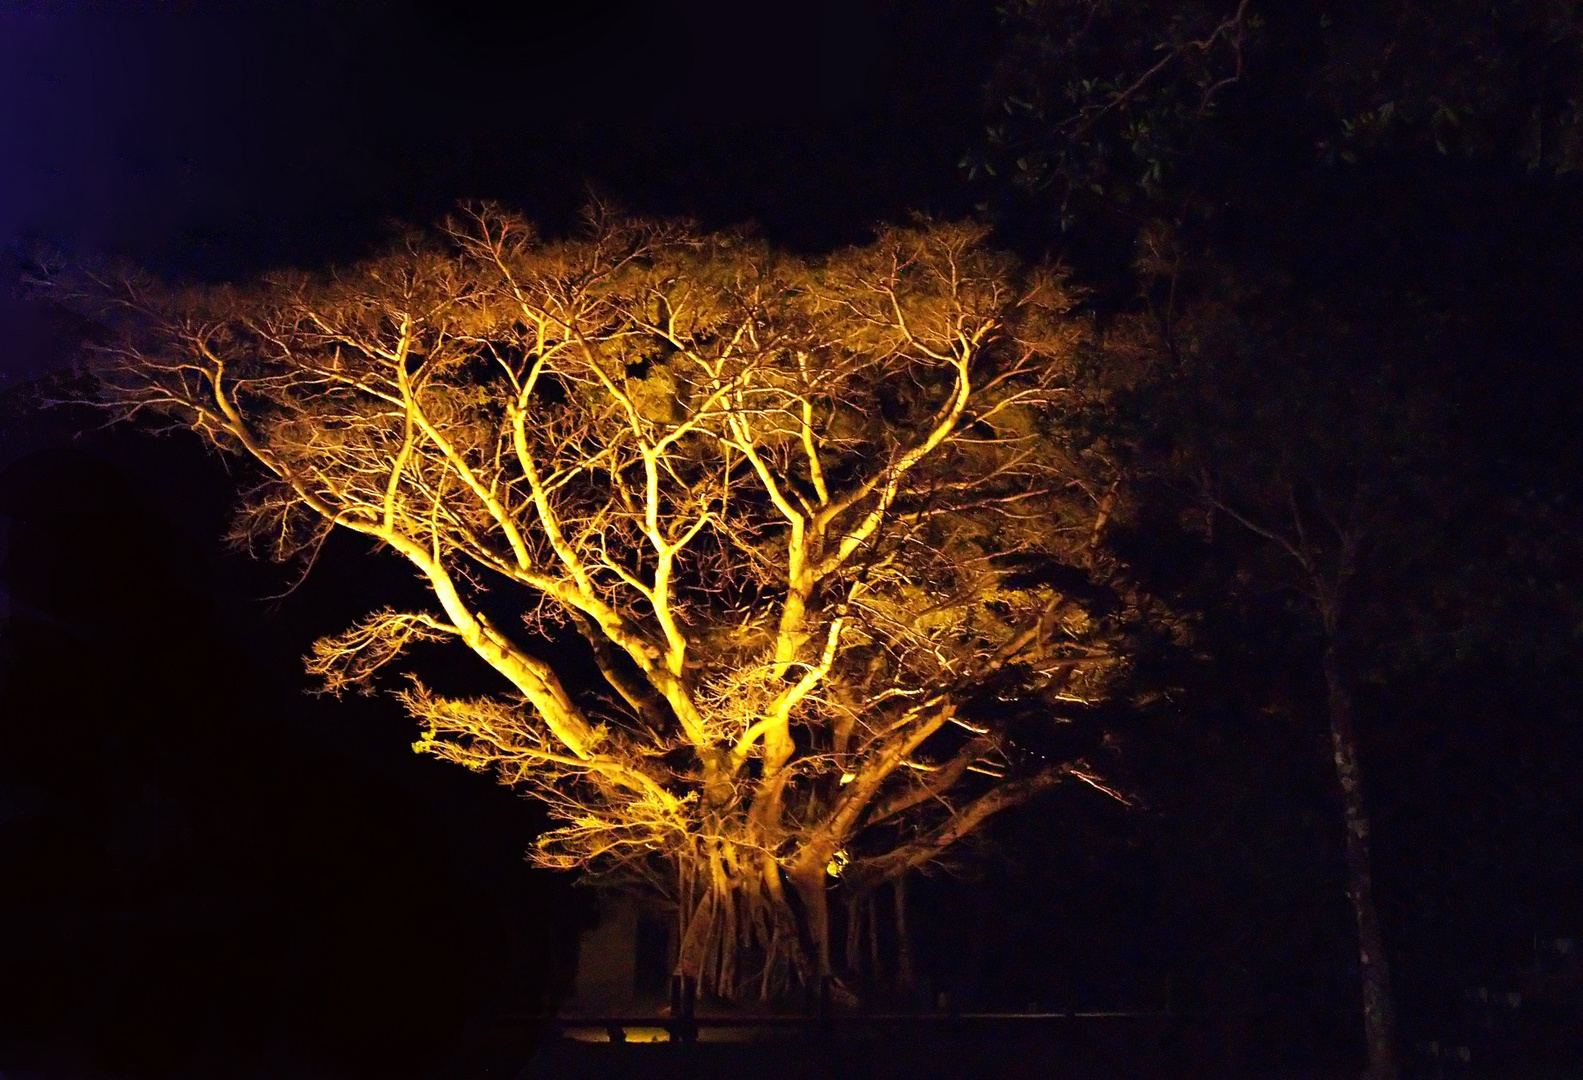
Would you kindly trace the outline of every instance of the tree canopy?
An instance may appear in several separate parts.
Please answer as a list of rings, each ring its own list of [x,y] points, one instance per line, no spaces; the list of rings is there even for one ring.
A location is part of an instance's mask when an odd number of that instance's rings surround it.
[[[678,970],[721,996],[766,995],[831,972],[827,891],[833,882],[855,897],[939,859],[1000,811],[1070,778],[1116,795],[1084,753],[1103,733],[1083,720],[1123,684],[1134,632],[1158,619],[1102,545],[1120,480],[1104,455],[1077,438],[1087,330],[1059,273],[993,252],[979,227],[920,224],[820,259],[794,259],[751,238],[592,212],[583,234],[548,240],[520,219],[486,206],[385,256],[337,273],[275,277],[242,287],[173,291],[127,274],[95,290],[123,332],[98,358],[102,401],[132,416],[156,416],[257,464],[262,480],[244,494],[233,539],[276,560],[309,559],[335,528],[360,533],[409,562],[434,599],[424,610],[384,609],[316,645],[307,663],[329,691],[370,688],[378,672],[418,640],[458,642],[504,678],[500,693],[457,700],[412,677],[398,695],[423,728],[417,747],[535,793],[558,820],[534,852],[542,864],[608,871],[644,883],[675,905],[681,930]],[[580,683],[566,638],[575,630],[603,678]]]

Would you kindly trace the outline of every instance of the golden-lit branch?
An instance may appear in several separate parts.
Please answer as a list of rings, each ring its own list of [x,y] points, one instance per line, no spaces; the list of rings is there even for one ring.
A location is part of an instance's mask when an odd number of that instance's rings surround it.
[[[308,673],[318,677],[325,692],[338,694],[350,687],[371,694],[373,676],[383,667],[399,657],[411,643],[422,641],[437,641],[458,633],[458,629],[425,613],[399,613],[387,608],[364,619],[343,633],[316,641],[307,662]]]

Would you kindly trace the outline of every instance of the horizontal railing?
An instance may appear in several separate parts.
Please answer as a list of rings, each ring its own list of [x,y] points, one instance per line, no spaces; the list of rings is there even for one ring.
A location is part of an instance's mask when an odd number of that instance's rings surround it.
[[[880,1013],[866,1012],[819,1014],[696,1014],[689,1021],[701,1026],[783,1026],[863,1023],[985,1021],[1019,1020],[1023,1021],[1104,1018],[1147,1018],[1168,1016],[1167,1010],[1063,1010],[1032,1012],[1007,1012],[987,1011]],[[608,1025],[637,1026],[663,1026],[674,1019],[661,1013],[630,1016],[546,1016],[532,1019],[558,1026],[595,1027]]]
[[[1081,1020],[1162,1019],[1171,1015],[1167,1010],[1075,1009],[1030,1012],[994,1011],[859,1013],[741,1015],[737,1014],[700,1014],[684,1018],[657,1015],[629,1016],[559,1016],[540,1019],[562,1038],[587,1042],[587,1036],[602,1033],[609,1042],[694,1042],[710,1030],[746,1032],[753,1029],[781,1032],[802,1030],[811,1034],[836,1030],[850,1032],[867,1027],[922,1026],[959,1030],[968,1027],[1056,1025]],[[662,1041],[653,1037],[661,1032],[666,1036]]]

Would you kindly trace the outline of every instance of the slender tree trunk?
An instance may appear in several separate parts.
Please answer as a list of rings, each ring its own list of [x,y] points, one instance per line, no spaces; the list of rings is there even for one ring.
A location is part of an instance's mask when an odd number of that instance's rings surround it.
[[[902,990],[910,995],[914,987],[915,977],[908,913],[907,879],[905,873],[896,878],[892,886],[897,944],[897,980]]]
[[[679,925],[680,933],[675,975],[691,979],[695,984],[701,980],[715,927],[715,899],[708,882],[698,883],[692,879],[693,875],[685,874],[681,876],[688,888],[680,894],[679,909],[681,917]]]
[[[869,950],[869,977],[877,983],[882,979],[882,963],[876,900],[876,892],[870,892],[866,899],[866,913]]]
[[[844,961],[847,972],[856,980],[863,976],[862,952],[862,938],[865,897],[853,894],[846,898],[846,928]]]
[[[1333,753],[1341,791],[1345,823],[1345,855],[1348,893],[1357,921],[1366,1043],[1370,1080],[1399,1080],[1395,1052],[1395,1019],[1382,928],[1373,893],[1369,849],[1369,822],[1363,790],[1358,752],[1354,706],[1333,640],[1326,650],[1323,661]]]

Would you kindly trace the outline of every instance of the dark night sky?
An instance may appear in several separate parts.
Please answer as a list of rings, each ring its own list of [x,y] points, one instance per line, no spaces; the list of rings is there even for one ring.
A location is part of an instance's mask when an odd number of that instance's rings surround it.
[[[282,260],[318,260],[363,245],[385,217],[424,221],[464,197],[492,197],[547,215],[564,215],[588,181],[620,198],[663,209],[757,218],[793,238],[816,242],[938,192],[968,131],[978,71],[974,45],[988,21],[945,13],[908,17],[869,3],[742,5],[724,3],[635,4],[604,0],[545,15],[533,4],[503,16],[490,4],[165,4],[21,3],[4,16],[5,169],[0,227],[86,247],[122,250],[175,267],[221,273]]]
[[[592,190],[643,211],[698,215],[714,222],[756,221],[777,240],[815,246],[860,238],[875,221],[917,208],[957,213],[966,207],[953,164],[976,127],[977,92],[991,17],[964,4],[903,15],[899,5],[860,3],[592,2],[573,5],[495,5],[483,2],[272,4],[23,0],[0,11],[0,235],[12,249],[36,243],[77,255],[111,253],[175,274],[227,277],[282,264],[319,265],[376,247],[397,223],[428,224],[462,199],[495,198],[552,224],[566,221]],[[36,348],[7,349],[5,377],[38,363]],[[31,320],[6,298],[2,314],[14,342]]]

